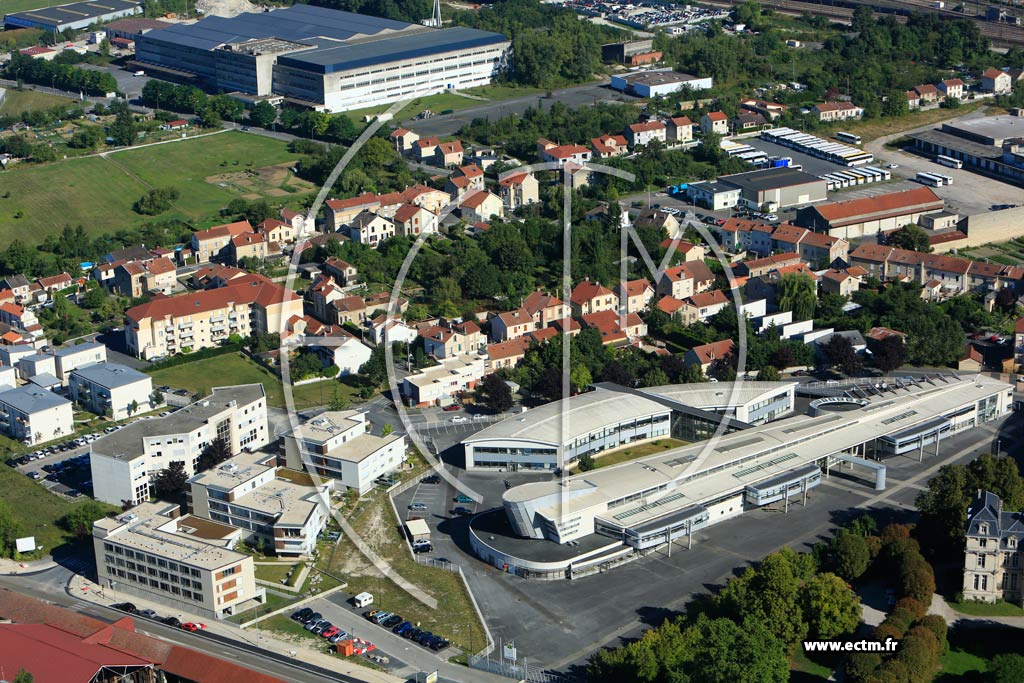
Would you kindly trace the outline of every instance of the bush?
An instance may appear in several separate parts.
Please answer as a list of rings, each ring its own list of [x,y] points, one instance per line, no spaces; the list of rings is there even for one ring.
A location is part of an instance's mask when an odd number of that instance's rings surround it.
[[[880,667],[882,660],[880,654],[869,652],[858,652],[852,654],[847,661],[845,670],[847,683],[866,683],[874,677],[876,670]]]
[[[919,623],[922,627],[927,628],[934,634],[939,648],[939,656],[943,655],[947,653],[949,648],[948,639],[948,626],[944,618],[939,615],[925,615]]]
[[[895,610],[905,611],[913,615],[912,621],[920,620],[926,613],[927,609],[925,605],[919,601],[909,597],[905,597],[897,601],[895,605]]]
[[[137,213],[144,215],[156,215],[164,212],[170,209],[175,201],[179,198],[180,193],[176,188],[168,187],[163,188],[157,188],[150,190],[142,197],[134,203],[133,210]]]

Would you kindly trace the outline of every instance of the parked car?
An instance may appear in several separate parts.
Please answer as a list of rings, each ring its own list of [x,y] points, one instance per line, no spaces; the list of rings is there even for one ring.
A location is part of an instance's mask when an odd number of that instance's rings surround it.
[[[321,635],[323,631],[328,629],[334,625],[329,620],[322,620],[314,626],[311,632],[316,635]]]
[[[457,506],[451,510],[451,514],[458,516],[464,516],[473,514],[472,510],[466,507],[462,506]]]
[[[412,623],[408,621],[403,621],[392,629],[395,634],[402,635],[404,632],[413,628]]]
[[[401,635],[403,638],[411,640],[421,633],[421,629],[415,628],[408,629],[402,632]]]
[[[432,545],[428,542],[423,542],[413,546],[413,552],[417,554],[429,553],[433,551]]]
[[[181,629],[191,632],[196,632],[202,630],[203,626],[190,622],[185,622],[180,625]]]
[[[135,605],[129,602],[115,603],[111,607],[119,610],[124,611],[130,614],[134,614],[138,611]]]
[[[303,621],[309,616],[313,614],[313,610],[309,607],[305,607],[291,614],[291,618],[296,621]]]
[[[461,405],[457,404],[450,404],[452,405],[445,406],[442,410],[446,412],[454,412],[458,411],[462,409]]]
[[[152,619],[157,619],[158,615],[154,610],[146,608],[148,609],[142,609],[137,612],[138,615],[144,617]]]
[[[468,419],[464,416],[459,415],[451,418],[450,422],[453,424],[460,424],[468,422]]]
[[[381,625],[387,628],[393,628],[397,625],[403,622],[404,620],[401,616],[396,614],[397,615],[393,615],[384,621]]]
[[[341,629],[336,626],[332,625],[324,630],[319,634],[326,639],[328,639],[337,634]]]
[[[344,639],[349,635],[346,632],[340,629],[334,634],[328,638],[329,643],[335,644]]]
[[[301,623],[308,624],[314,622],[319,621],[323,618],[321,614],[317,612],[313,612],[305,617],[304,621]]]
[[[180,620],[173,616],[169,616],[164,618],[160,619],[161,622],[169,626],[176,628],[180,628],[181,624]]]
[[[458,503],[462,503],[467,504],[475,502],[473,499],[463,494],[459,494],[453,498],[454,502]]]
[[[440,476],[436,474],[432,474],[421,479],[421,483],[430,484],[439,484],[441,480]]]
[[[426,511],[430,508],[427,504],[418,502],[413,502],[408,507],[409,510],[418,511]]]
[[[430,646],[432,650],[439,651],[445,649],[450,646],[450,641],[443,638],[437,637]]]

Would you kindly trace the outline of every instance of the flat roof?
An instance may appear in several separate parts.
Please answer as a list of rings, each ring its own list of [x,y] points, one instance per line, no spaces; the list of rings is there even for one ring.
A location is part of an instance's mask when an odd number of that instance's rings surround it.
[[[799,382],[739,381],[733,383],[696,383],[656,386],[638,389],[637,391],[679,402],[692,407],[706,409],[718,408],[728,406],[744,405],[761,400],[770,395],[788,390],[794,391]]]
[[[83,352],[100,349],[106,349],[105,345],[97,342],[88,342],[86,343],[78,344],[59,348],[54,351],[53,355],[57,357],[64,357]]]
[[[322,444],[332,439],[338,434],[365,424],[364,420],[358,420],[353,417],[362,413],[353,409],[343,411],[326,411],[302,423],[294,429],[289,430],[286,434],[305,441],[309,441]]]
[[[85,380],[110,389],[131,385],[141,381],[152,381],[149,375],[123,365],[111,363],[102,362],[82,367],[76,368],[71,372],[71,376],[78,376]]]
[[[841,413],[827,413],[815,417],[800,415],[721,436],[715,444],[700,443],[658,453],[648,457],[571,476],[556,481],[527,483],[504,492],[506,502],[524,502],[553,495],[559,502],[539,508],[541,513],[553,519],[663,486],[662,497],[650,503],[626,504],[598,514],[616,519],[614,523],[628,527],[693,505],[708,503],[779,474],[813,462],[825,456],[944,415],[996,393],[1012,389],[1010,385],[982,375],[971,377],[948,377],[892,389],[870,399],[865,407]]]
[[[329,73],[347,71],[371,65],[400,61],[430,55],[495,45],[509,41],[504,35],[465,27],[456,27],[428,30],[415,33],[407,32],[397,35],[384,37],[371,41],[343,44],[323,43],[313,50],[289,54],[278,59],[279,64],[319,73]]]
[[[824,179],[787,167],[778,167],[718,177],[718,181],[757,191],[761,191],[814,183],[825,183]]]
[[[327,453],[326,457],[357,463],[363,460],[394,442],[405,437],[395,433],[382,437],[367,433],[358,436],[348,441]]]
[[[700,77],[689,74],[668,70],[662,71],[646,71],[637,73],[627,74],[622,78],[631,85],[639,83],[646,85],[659,85],[679,83],[683,83],[700,79]]]
[[[143,503],[116,518],[102,518],[94,523],[94,528],[106,533],[104,540],[191,566],[211,571],[245,559],[250,556],[232,550],[238,530],[231,526],[189,515],[177,518],[172,517],[173,510],[179,506],[165,503]]]
[[[595,390],[540,406],[487,427],[464,440],[462,444],[473,444],[480,441],[518,439],[529,441],[548,443],[559,447],[564,443],[609,425],[653,414],[662,414],[670,412],[669,408],[653,400],[633,395],[597,388]],[[565,421],[565,432],[563,433],[563,417]]]
[[[35,386],[27,385],[0,392],[0,402],[9,406],[25,414],[30,415],[66,404],[70,404],[69,400],[51,391]]]
[[[34,9],[15,13],[7,14],[4,19],[16,18],[27,21],[57,25],[76,22],[91,18],[98,18],[112,13],[125,11],[140,6],[139,2],[123,0],[102,0],[102,2],[88,1]]]
[[[957,135],[963,134],[987,138],[990,143],[995,146],[1001,146],[1003,141],[1007,139],[1024,137],[1024,118],[1005,114],[1001,115],[964,119],[943,123],[940,130]]]
[[[97,439],[91,446],[92,452],[120,459],[131,460],[143,455],[143,439],[150,437],[187,433],[198,429],[211,417],[223,411],[234,401],[238,406],[252,403],[265,395],[262,383],[213,388],[210,395],[162,418],[139,419],[118,430]]]
[[[940,130],[933,129],[907,134],[912,139],[935,144],[959,151],[981,158],[1001,160],[1003,151],[999,147],[983,144]]]

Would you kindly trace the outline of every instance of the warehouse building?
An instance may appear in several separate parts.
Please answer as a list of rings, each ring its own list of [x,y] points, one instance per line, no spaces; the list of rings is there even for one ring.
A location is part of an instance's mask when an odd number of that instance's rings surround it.
[[[503,35],[464,27],[436,28],[300,4],[267,12],[241,14],[233,18],[207,17],[194,24],[180,24],[142,35],[136,41],[136,64],[154,74],[195,83],[207,88],[258,96],[279,95],[294,104],[331,112],[363,108],[444,91],[488,84],[502,65],[510,43]]]
[[[881,232],[894,230],[911,223],[918,223],[923,216],[944,211],[944,202],[930,188],[922,187],[914,189],[804,208],[797,212],[795,223],[812,230],[847,240],[875,235]]]
[[[812,401],[808,413],[722,435],[715,443],[694,444],[572,476],[516,486],[504,492],[504,510],[478,516],[471,524],[469,542],[478,556],[500,569],[529,578],[560,579],[606,569],[652,549],[682,539],[692,544],[694,531],[773,503],[786,510],[821,482],[839,461],[860,466],[874,475],[876,491],[885,488],[885,456],[908,453],[920,458],[937,459],[943,437],[998,419],[1013,408],[1013,387],[985,376],[962,377],[954,374],[902,380],[893,384],[850,389],[843,394]]]
[[[611,76],[610,88],[640,97],[647,98],[662,96],[681,91],[684,87],[694,90],[710,89],[713,85],[712,77],[700,77],[669,70],[659,70],[657,71],[643,71]]]
[[[754,210],[766,210],[771,212],[790,207],[824,201],[827,197],[827,183],[823,179],[797,170],[784,167],[778,167],[718,177],[718,181],[740,189],[740,204]]]
[[[945,155],[962,161],[966,169],[976,170],[991,174],[1016,184],[1024,184],[1024,118],[1013,115],[1001,115],[943,123],[941,128],[909,134],[916,149],[928,155]]]
[[[142,14],[143,10],[141,3],[122,0],[103,0],[102,2],[94,1],[79,2],[19,12],[5,15],[4,20],[6,28],[33,28],[51,32],[59,32],[70,29],[74,30],[83,29],[95,24]]]

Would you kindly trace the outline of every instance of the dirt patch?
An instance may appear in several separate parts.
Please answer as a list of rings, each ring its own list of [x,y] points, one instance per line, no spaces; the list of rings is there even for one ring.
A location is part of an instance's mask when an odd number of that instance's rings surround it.
[[[268,196],[275,197],[288,196],[290,193],[286,191],[279,188],[270,188],[264,193]]]
[[[258,199],[263,196],[281,197],[292,193],[284,187],[292,188],[292,191],[310,191],[315,189],[313,185],[293,176],[291,170],[295,162],[291,161],[264,167],[221,173],[206,177],[203,181],[217,186],[233,188],[243,193],[256,196],[248,198]]]
[[[196,9],[203,12],[207,16],[215,16],[231,18],[245,12],[257,12],[261,11],[259,7],[248,0],[199,0],[196,4]]]

